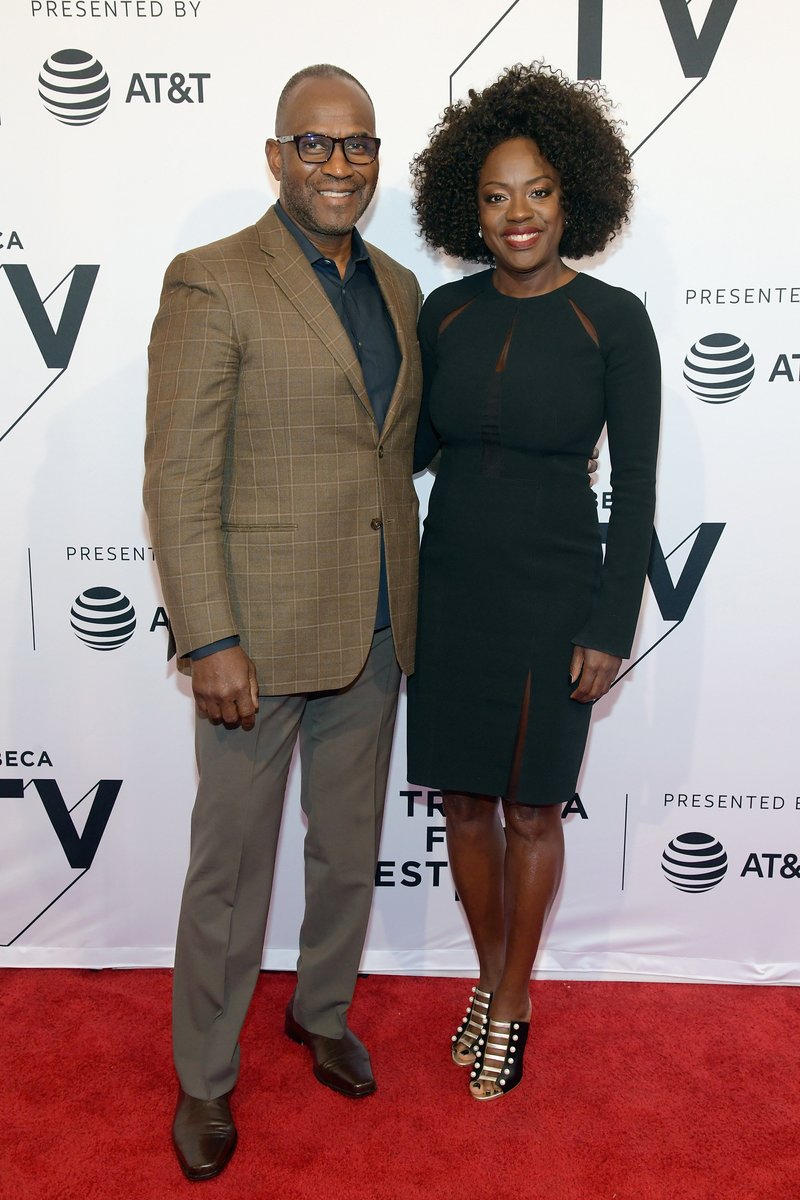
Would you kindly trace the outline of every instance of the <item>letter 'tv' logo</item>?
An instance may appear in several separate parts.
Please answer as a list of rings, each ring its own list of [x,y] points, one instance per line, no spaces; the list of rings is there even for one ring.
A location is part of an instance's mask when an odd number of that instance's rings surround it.
[[[704,522],[684,538],[665,556],[657,534],[654,529],[647,574],[662,620],[673,624],[625,667],[612,686],[616,686],[633,668],[655,649],[682,623],[697,592],[724,530],[726,523]],[[674,581],[667,560],[691,539],[695,538],[678,578]],[[607,540],[608,523],[600,523],[601,539]]]
[[[738,0],[712,0],[700,33],[696,33],[686,0],[659,0],[685,78],[705,78],[710,70]],[[578,49],[578,78],[583,79],[598,79],[602,77],[602,33],[604,0],[579,0]]]
[[[33,779],[34,783],[46,812],[63,848],[66,857],[71,867],[88,869],[92,864],[120,790],[122,780],[100,780],[96,786],[96,794],[81,835],[78,834],[57,783],[52,779]]]
[[[92,864],[121,788],[122,780],[100,780],[91,791],[96,793],[82,833],[78,834],[57,782],[52,779],[32,779],[46,813],[61,844],[70,867],[77,869],[88,870]],[[23,798],[26,785],[22,779],[0,780],[0,798]]]
[[[69,364],[84,317],[99,269],[99,265],[76,265],[71,272],[72,278],[57,329],[55,330],[45,309],[45,303],[55,291],[55,287],[43,300],[26,265],[18,264],[5,264],[4,269],[44,361],[48,367],[65,369]]]
[[[738,0],[712,0],[700,33],[696,34],[688,6],[684,0],[659,0],[685,77],[690,78],[705,78],[710,70]]]
[[[84,877],[92,866],[122,785],[122,780],[101,779],[68,807],[56,781],[51,779],[0,778],[0,800],[23,802],[9,805],[10,823],[4,826],[3,850],[6,856],[0,876],[0,948],[14,945]],[[72,815],[81,804],[88,805],[89,810],[80,832]],[[41,810],[33,797],[25,800],[30,784],[41,802]],[[56,836],[46,834],[48,822]],[[5,817],[6,804],[0,804]],[[21,876],[25,886],[18,886]]]
[[[52,386],[68,367],[84,320],[99,269],[99,265],[77,264],[45,297],[41,296],[26,264],[0,264],[0,270],[5,271],[18,306],[23,315],[46,368],[59,371],[0,434],[0,442],[4,439]],[[57,326],[51,321],[46,308],[47,302],[68,280],[70,284]],[[13,394],[18,393],[19,381],[15,380]]]
[[[726,524],[708,522],[700,525],[665,557],[657,534],[654,529],[648,573],[651,586],[662,617],[666,621],[682,622],[697,591]],[[679,578],[673,582],[667,563],[667,558],[678,550],[695,533],[696,537]]]

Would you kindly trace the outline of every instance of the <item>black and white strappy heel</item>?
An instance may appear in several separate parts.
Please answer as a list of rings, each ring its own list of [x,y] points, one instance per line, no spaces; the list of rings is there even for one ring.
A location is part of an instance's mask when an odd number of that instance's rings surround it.
[[[523,1057],[531,1022],[503,1022],[490,1019],[481,1034],[476,1047],[477,1059],[471,1075],[470,1092],[474,1099],[481,1101],[499,1098],[511,1091],[520,1083],[523,1073]],[[480,1091],[481,1084],[491,1084],[498,1090]]]
[[[472,992],[464,1018],[456,1033],[452,1038],[451,1057],[455,1064],[462,1067],[471,1066],[476,1060],[476,1046],[487,1020],[492,994],[481,990],[477,986],[472,988]]]

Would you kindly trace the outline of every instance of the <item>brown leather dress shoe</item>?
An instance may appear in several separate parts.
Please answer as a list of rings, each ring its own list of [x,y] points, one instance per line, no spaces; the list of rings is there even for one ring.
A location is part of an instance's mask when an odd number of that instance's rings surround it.
[[[173,1142],[181,1169],[189,1180],[198,1181],[212,1178],[220,1173],[230,1160],[236,1146],[237,1134],[229,1106],[229,1093],[210,1100],[197,1099],[180,1090],[172,1131]]]
[[[285,1020],[285,1031],[288,1037],[311,1050],[314,1060],[313,1072],[316,1078],[326,1086],[350,1098],[363,1098],[375,1092],[377,1086],[373,1075],[368,1051],[356,1036],[348,1029],[342,1038],[331,1038],[306,1031],[293,1017],[293,997],[287,1006]]]

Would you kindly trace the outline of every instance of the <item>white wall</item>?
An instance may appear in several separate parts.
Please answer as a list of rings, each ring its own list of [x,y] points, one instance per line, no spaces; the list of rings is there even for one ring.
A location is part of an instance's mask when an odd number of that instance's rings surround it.
[[[449,97],[483,85],[511,62],[542,56],[572,76],[598,58],[635,153],[638,194],[632,227],[589,269],[644,296],[664,354],[664,416],[657,532],[667,563],[647,594],[631,672],[597,708],[580,789],[584,812],[568,815],[566,877],[538,964],[541,975],[796,982],[800,785],[795,744],[798,610],[797,517],[800,274],[797,251],[796,52],[799,12],[790,0],[755,6],[739,0],[627,0],[520,0],[512,6],[406,0],[403,10],[311,1],[281,17],[256,0],[11,1],[0,51],[0,332],[0,606],[5,682],[0,699],[0,962],[9,965],[162,965],[170,962],[194,786],[191,698],[166,657],[166,630],[151,626],[162,604],[140,503],[146,346],[164,267],[176,251],[219,237],[259,217],[275,195],[262,158],[278,93],[288,75],[312,60],[335,61],[360,77],[374,96],[383,140],[381,191],[363,227],[366,236],[415,269],[425,292],[461,271],[426,251],[417,237],[409,204],[408,166]],[[475,964],[446,865],[441,815],[421,798],[407,807],[402,721],[394,758],[378,887],[365,970],[468,974]],[[111,80],[107,111],[83,128],[61,124],[44,108],[36,81],[47,57],[73,47],[97,57]],[[684,358],[699,339],[721,332],[741,338],[753,351],[756,375],[743,393],[726,404],[706,404],[683,381]],[[293,967],[301,904],[301,823],[295,783],[289,796],[265,964]],[[136,628],[126,645],[103,653],[84,645],[69,626],[75,598],[98,586],[121,591],[135,608]],[[718,886],[698,895],[675,889],[661,870],[665,847],[687,833],[704,833],[724,846],[728,869]],[[70,359],[68,324],[93,273],[75,267],[99,266]],[[84,822],[117,797],[94,855]],[[37,290],[25,316],[25,265]],[[609,490],[604,459],[597,489]],[[601,49],[592,33],[603,13]]]

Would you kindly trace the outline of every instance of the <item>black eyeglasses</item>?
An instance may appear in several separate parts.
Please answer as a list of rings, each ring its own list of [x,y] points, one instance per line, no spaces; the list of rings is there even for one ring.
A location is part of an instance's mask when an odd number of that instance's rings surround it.
[[[337,144],[341,144],[346,161],[354,165],[365,165],[374,161],[378,154],[381,138],[355,134],[337,138],[311,132],[300,135],[284,135],[274,138],[280,144],[295,143],[298,155],[302,161],[309,163],[325,163],[330,159]]]

